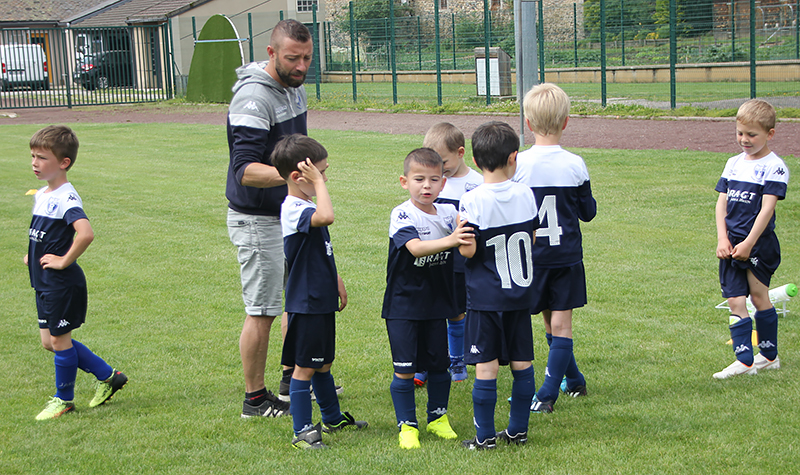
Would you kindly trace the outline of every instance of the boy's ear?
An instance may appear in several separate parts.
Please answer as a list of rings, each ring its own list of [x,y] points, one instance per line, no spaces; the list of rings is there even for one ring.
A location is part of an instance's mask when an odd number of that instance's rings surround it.
[[[290,171],[289,179],[293,182],[297,183],[300,178],[302,177],[302,173],[300,171],[296,170],[291,172]]]
[[[529,119],[525,118],[525,122],[528,129],[532,132],[533,132],[533,130],[530,122]],[[566,124],[565,125],[566,127]]]
[[[480,167],[477,163],[473,154],[472,160],[476,167],[478,167],[479,170],[480,168]]]
[[[61,161],[59,165],[60,169],[65,170],[67,169],[72,162],[71,158],[67,157],[64,157]]]
[[[769,140],[773,138],[775,134],[775,129],[773,128],[771,129],[770,129],[767,135],[767,140]]]
[[[408,181],[406,176],[405,175],[401,175],[399,178],[400,183],[402,188],[404,189],[408,189]]]
[[[567,126],[569,120],[569,116],[567,116],[565,120],[563,125],[562,130],[565,130]]]
[[[462,147],[459,147],[456,153],[457,153],[457,157],[462,160],[465,154],[465,147],[461,146]]]
[[[518,152],[516,150],[509,155],[507,163],[509,165],[511,165],[515,163]]]

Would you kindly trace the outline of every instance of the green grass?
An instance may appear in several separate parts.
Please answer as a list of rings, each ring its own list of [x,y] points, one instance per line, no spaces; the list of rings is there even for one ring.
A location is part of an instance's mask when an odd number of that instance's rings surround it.
[[[392,368],[380,307],[384,283],[389,211],[407,196],[397,183],[403,156],[422,142],[421,136],[311,130],[330,152],[329,184],[337,216],[331,230],[339,269],[348,286],[349,305],[338,318],[337,381],[345,386],[341,407],[370,422],[368,430],[328,436],[331,451],[301,454],[290,447],[291,420],[240,420],[243,381],[237,345],[243,317],[235,250],[226,237],[224,187],[228,157],[224,128],[211,125],[73,123],[82,147],[70,177],[83,199],[97,237],[80,261],[89,281],[90,314],[75,336],[132,379],[111,403],[96,409],[86,407],[93,392],[91,377],[80,373],[76,389],[77,412],[47,423],[33,420],[53,391],[52,356],[40,347],[33,294],[23,262],[32,199],[23,193],[40,185],[30,172],[27,143],[37,126],[5,125],[0,139],[1,193],[0,292],[4,329],[0,334],[0,434],[0,473],[165,473],[169,474],[238,473],[741,473],[755,469],[777,474],[795,472],[794,449],[800,441],[800,414],[796,409],[800,391],[798,303],[788,305],[794,312],[780,320],[782,370],[728,381],[714,381],[710,375],[732,361],[724,312],[713,308],[721,300],[716,273],[713,188],[727,157],[720,154],[679,151],[576,150],[586,158],[599,206],[598,218],[583,227],[590,304],[575,313],[576,357],[587,377],[590,396],[582,399],[560,398],[555,414],[531,416],[528,447],[504,447],[493,453],[467,453],[449,441],[433,440],[423,432],[421,451],[403,452],[397,447],[395,421],[388,389]],[[778,228],[784,259],[773,281],[775,285],[800,281],[800,191],[795,180],[778,208]],[[465,438],[473,436],[470,383],[453,384],[449,413],[455,430]],[[499,383],[497,429],[505,427],[511,377],[503,370]],[[275,390],[279,375],[279,330],[274,326],[268,364],[268,384]],[[541,384],[547,352],[541,321],[535,316],[536,375]],[[417,390],[418,416],[424,418],[425,393]],[[800,170],[797,157],[787,158],[789,169]]]

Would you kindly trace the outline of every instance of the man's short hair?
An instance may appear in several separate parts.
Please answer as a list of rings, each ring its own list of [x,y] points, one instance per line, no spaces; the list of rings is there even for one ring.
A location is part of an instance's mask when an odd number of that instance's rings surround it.
[[[59,161],[63,161],[64,158],[70,158],[70,163],[65,170],[69,170],[74,164],[76,160],[79,144],[76,134],[69,127],[61,125],[51,125],[37,131],[30,140],[30,149],[44,149],[52,152]]]
[[[457,127],[450,123],[444,122],[436,124],[429,129],[426,134],[423,141],[423,147],[435,149],[441,146],[452,152],[457,152],[459,148],[465,146],[465,138],[462,132]]]
[[[569,116],[570,100],[567,94],[557,85],[550,83],[542,83],[532,88],[525,96],[523,102],[524,114],[534,132],[540,135],[551,135],[559,133],[563,129],[564,123]]]
[[[306,160],[306,158],[310,158],[313,163],[317,163],[327,158],[328,154],[325,148],[317,141],[311,138],[301,134],[293,134],[284,137],[277,143],[270,156],[271,163],[277,170],[282,178],[288,181],[290,174],[294,171],[298,171],[297,164]]]
[[[769,103],[763,100],[757,99],[752,99],[747,101],[739,107],[736,117],[737,122],[749,125],[757,124],[763,128],[767,132],[775,127],[776,119],[776,112],[773,106]]]
[[[412,163],[416,163],[425,167],[434,168],[438,168],[443,171],[443,161],[441,157],[437,152],[430,148],[423,147],[412,150],[407,156],[404,161],[404,176],[408,176],[410,169]]]
[[[480,125],[475,131],[472,136],[472,147],[474,160],[480,169],[491,172],[496,169],[505,167],[511,154],[518,151],[519,147],[519,138],[514,130],[507,123],[496,121],[492,121]]]
[[[277,49],[284,38],[289,38],[301,43],[306,43],[312,39],[309,29],[302,23],[293,19],[287,19],[279,22],[273,29],[270,39],[270,44],[273,48]]]

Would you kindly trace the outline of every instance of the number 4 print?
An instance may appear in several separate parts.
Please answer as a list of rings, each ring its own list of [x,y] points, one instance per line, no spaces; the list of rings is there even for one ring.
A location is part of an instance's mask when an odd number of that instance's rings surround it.
[[[545,237],[549,238],[549,246],[560,246],[560,237],[563,233],[562,229],[559,225],[558,220],[556,195],[546,195],[539,209],[539,221],[541,225],[547,224],[547,228],[541,227],[536,230],[536,238]]]

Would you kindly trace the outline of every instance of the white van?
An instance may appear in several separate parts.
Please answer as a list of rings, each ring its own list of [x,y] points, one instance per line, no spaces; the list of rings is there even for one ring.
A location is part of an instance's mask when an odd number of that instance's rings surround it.
[[[0,61],[1,65],[0,90],[9,90],[15,87],[29,87],[33,89],[49,89],[49,82],[46,58],[41,46],[37,44],[5,44],[0,46]]]

